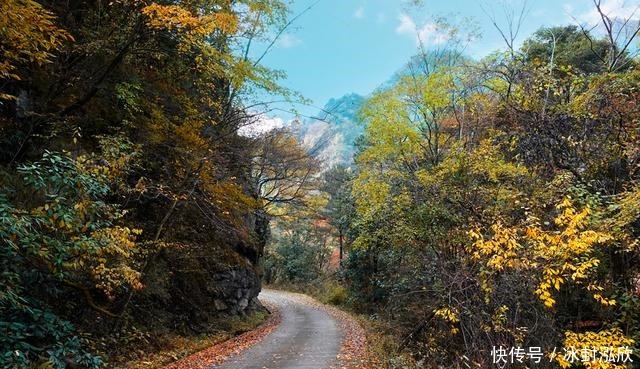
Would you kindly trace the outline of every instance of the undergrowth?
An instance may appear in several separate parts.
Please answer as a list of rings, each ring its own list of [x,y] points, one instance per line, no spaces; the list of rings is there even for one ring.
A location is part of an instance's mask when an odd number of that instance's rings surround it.
[[[129,350],[121,350],[129,353],[127,355],[111,358],[106,368],[113,369],[147,369],[158,368],[168,364],[249,331],[255,329],[267,320],[269,314],[263,310],[243,317],[235,316],[220,321],[207,332],[191,335],[171,333],[169,329],[157,332],[150,332],[146,334],[154,339],[146,345],[132,345]]]

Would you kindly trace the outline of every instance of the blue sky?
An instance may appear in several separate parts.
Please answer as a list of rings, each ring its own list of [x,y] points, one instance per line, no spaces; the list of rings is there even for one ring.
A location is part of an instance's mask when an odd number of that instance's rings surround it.
[[[318,106],[323,106],[328,99],[352,92],[367,95],[391,77],[416,51],[416,29],[426,35],[429,31],[429,22],[435,16],[445,16],[454,23],[467,23],[464,18],[469,17],[474,19],[482,35],[480,39],[469,46],[468,53],[478,58],[504,46],[499,34],[492,25],[490,19],[482,9],[494,14],[500,19],[503,14],[503,4],[513,9],[521,9],[521,0],[491,0],[424,0],[422,8],[417,10],[401,0],[320,0],[318,4],[299,18],[284,34],[263,61],[266,66],[286,71],[288,77],[284,85],[300,92]],[[593,19],[592,0],[529,0],[528,12],[519,36],[521,41],[542,26],[574,24],[573,16],[585,23]],[[640,0],[603,0],[604,7],[614,14],[623,15],[637,6]],[[292,5],[292,15],[297,14],[317,0],[295,0]],[[427,44],[439,42],[437,37],[425,36]],[[313,109],[303,107],[302,112],[313,114]],[[253,51],[259,53],[261,49],[257,48]]]

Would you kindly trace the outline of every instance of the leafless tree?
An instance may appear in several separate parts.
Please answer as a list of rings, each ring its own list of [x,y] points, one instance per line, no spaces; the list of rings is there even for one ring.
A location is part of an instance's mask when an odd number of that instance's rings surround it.
[[[263,200],[263,204],[265,208],[272,204],[279,203],[297,203],[309,191],[314,188],[313,184],[316,179],[320,166],[308,150],[301,146],[294,134],[285,128],[273,130],[257,139],[253,163],[252,174],[259,197]]]
[[[640,32],[640,16],[637,15],[640,10],[640,3],[625,17],[618,17],[614,15],[606,13],[603,8],[601,0],[593,0],[594,7],[598,14],[600,19],[600,24],[588,26],[577,21],[584,35],[588,40],[590,44],[592,52],[605,64],[609,72],[615,72],[627,67],[638,54],[639,50],[631,50],[632,43],[637,37]],[[608,44],[608,49],[606,55],[596,52],[594,48],[594,41],[592,31],[599,27],[601,26]]]

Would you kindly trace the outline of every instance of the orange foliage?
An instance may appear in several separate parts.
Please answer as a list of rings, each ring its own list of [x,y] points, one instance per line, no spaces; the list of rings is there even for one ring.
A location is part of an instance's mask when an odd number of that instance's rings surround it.
[[[200,16],[181,5],[162,5],[154,3],[143,8],[142,12],[148,19],[147,23],[150,28],[155,29],[162,29],[185,32],[192,35],[199,36],[204,36],[210,34],[215,30],[219,30],[225,33],[232,33],[236,31],[238,27],[238,19],[233,13],[221,12]]]
[[[0,79],[17,80],[22,78],[17,72],[19,65],[31,63],[40,66],[49,62],[53,56],[53,52],[57,49],[66,41],[73,40],[72,36],[66,31],[58,27],[55,23],[55,17],[34,0],[3,0],[0,5]],[[0,93],[0,99],[14,99],[12,95]]]

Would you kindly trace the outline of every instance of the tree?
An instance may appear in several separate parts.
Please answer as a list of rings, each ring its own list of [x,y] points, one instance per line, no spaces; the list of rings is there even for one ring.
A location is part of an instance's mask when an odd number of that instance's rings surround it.
[[[130,290],[142,289],[140,270],[133,255],[139,251],[135,239],[139,231],[118,224],[124,213],[119,207],[103,202],[109,191],[110,176],[117,169],[126,171],[127,167],[101,166],[97,157],[72,158],[67,155],[45,152],[40,160],[17,167],[22,179],[3,183],[3,190],[0,194],[0,262],[5,277],[0,284],[4,293],[0,295],[1,326],[4,330],[0,363],[6,367],[26,367],[31,363],[46,361],[53,367],[64,368],[69,362],[94,368],[103,363],[100,358],[85,351],[82,346],[86,343],[75,334],[72,323],[55,311],[65,310],[48,304],[50,298],[66,300],[63,295],[64,287],[70,287],[79,292],[83,300],[65,302],[64,307],[79,310],[85,306],[107,316],[115,317],[117,313],[102,305],[101,301],[113,301]]]
[[[13,83],[23,80],[26,76],[21,72],[20,68],[26,65],[33,65],[41,67],[51,62],[55,51],[61,47],[65,42],[74,40],[70,34],[56,24],[56,18],[54,14],[35,1],[31,0],[20,1],[16,0],[6,0],[0,6],[0,50],[2,61],[0,65],[0,80]],[[17,98],[16,91],[0,92],[0,100],[13,100]]]
[[[293,134],[286,129],[275,129],[258,138],[256,142],[256,148],[253,155],[252,176],[260,198],[262,202],[261,206],[267,209],[286,203],[299,204],[309,190],[314,189],[314,184],[319,169],[319,165],[309,152],[301,145]]]
[[[351,193],[351,182],[354,178],[354,174],[350,168],[339,165],[325,172],[323,184],[321,190],[329,194],[329,200],[325,210],[332,226],[336,228],[338,235],[340,264],[342,261],[344,252],[345,244],[350,244],[353,240],[353,236],[351,231],[355,217],[355,205]]]
[[[575,27],[556,27],[540,30],[519,49],[513,47],[524,12],[518,22],[516,13],[509,19],[510,31],[502,32],[509,49],[490,56],[478,63],[467,61],[426,69],[419,62],[430,54],[423,52],[414,67],[366,100],[360,116],[366,127],[355,162],[351,191],[356,210],[350,223],[355,237],[344,274],[355,308],[380,318],[399,340],[387,364],[400,362],[408,367],[488,367],[492,346],[539,347],[551,354],[553,347],[631,345],[638,337],[637,267],[628,262],[637,256],[637,211],[631,210],[637,202],[637,130],[638,111],[633,103],[638,85],[633,63],[618,60],[614,69],[591,49],[611,50],[609,40],[590,38]],[[556,356],[550,366],[570,367],[570,363]],[[591,363],[586,367],[620,367],[613,364]]]
[[[601,21],[601,25],[604,31],[607,48],[605,53],[599,54],[594,45],[595,42],[586,26],[580,25],[581,30],[589,42],[592,50],[600,59],[605,66],[608,72],[613,72],[626,69],[633,61],[633,56],[637,55],[637,51],[633,52],[631,56],[627,55],[631,50],[631,46],[634,41],[640,32],[640,20],[634,19],[635,14],[638,10],[637,6],[631,10],[628,17],[617,17],[606,13],[601,0],[593,0],[593,4]],[[592,29],[597,27],[595,25]]]
[[[604,55],[608,47],[606,41],[602,39],[589,39],[575,24],[570,26],[560,27],[542,28],[535,32],[532,37],[524,41],[522,48],[525,58],[529,62],[536,60],[543,64],[552,64],[554,69],[565,66],[571,66],[581,73],[590,74],[595,74],[600,73],[606,70],[606,66],[602,63],[600,55]]]
[[[309,283],[318,279],[327,271],[332,249],[330,245],[333,237],[332,229],[320,212],[327,206],[328,198],[317,190],[308,193],[301,199],[302,203],[295,203],[291,202],[280,204],[278,216],[274,218],[269,246],[266,251],[265,262],[265,278],[268,283]]]
[[[284,73],[263,67],[249,50],[253,40],[268,38],[273,27],[282,28],[287,22],[287,8],[283,2],[267,0],[240,0],[69,2],[13,0],[0,3],[0,169],[2,174],[0,263],[10,274],[2,288],[2,329],[12,334],[3,335],[2,366],[98,367],[101,360],[86,347],[99,347],[104,353],[103,362],[126,357],[126,344],[134,345],[133,328],[148,332],[158,325],[177,327],[187,333],[201,329],[217,315],[215,300],[223,297],[220,277],[247,276],[253,295],[259,292],[258,266],[268,221],[256,182],[251,181],[255,146],[248,138],[237,135],[238,128],[250,122],[254,113],[246,107],[257,91],[291,98],[291,92],[277,85]],[[260,306],[235,303],[227,313],[246,313]],[[163,320],[162,324],[150,322],[150,317]],[[294,190],[281,194],[289,198]],[[242,272],[224,274],[231,269]]]

